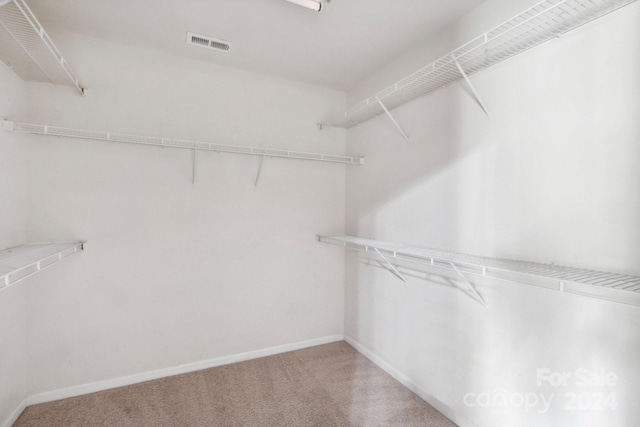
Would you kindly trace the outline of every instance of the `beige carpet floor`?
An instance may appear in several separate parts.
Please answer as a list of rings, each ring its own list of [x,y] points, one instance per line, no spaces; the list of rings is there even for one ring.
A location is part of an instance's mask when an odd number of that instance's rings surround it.
[[[344,342],[339,342],[152,381],[58,401],[28,407],[13,426],[17,427],[168,426],[245,426],[249,427],[272,426],[395,426],[456,427],[453,423]]]

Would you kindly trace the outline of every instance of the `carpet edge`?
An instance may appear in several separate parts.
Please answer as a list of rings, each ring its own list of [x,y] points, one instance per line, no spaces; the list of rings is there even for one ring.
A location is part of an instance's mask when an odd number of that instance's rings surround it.
[[[110,379],[87,383],[29,395],[23,400],[3,427],[10,427],[27,406],[59,400],[111,389],[201,370],[274,355],[344,340],[344,335],[332,335],[319,338],[281,345],[230,355],[174,366],[159,369]],[[16,412],[17,416],[13,419]]]

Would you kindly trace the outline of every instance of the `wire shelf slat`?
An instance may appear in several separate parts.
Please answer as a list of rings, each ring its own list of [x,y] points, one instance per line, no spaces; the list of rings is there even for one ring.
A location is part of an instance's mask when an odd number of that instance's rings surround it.
[[[392,259],[416,262],[441,268],[458,269],[471,274],[512,281],[605,300],[640,306],[640,277],[558,265],[477,256],[430,248],[414,247],[351,236],[339,235],[319,235],[317,239],[321,242],[339,245],[347,248],[361,250],[365,247],[368,252],[378,250]]]
[[[84,249],[82,242],[73,242],[71,243],[53,243],[31,244],[3,250],[0,251],[0,289],[14,284]]]
[[[513,56],[578,27],[635,1],[629,0],[596,1],[590,0],[544,0],[505,22],[386,88],[347,109],[345,113],[327,122],[328,126],[351,128],[385,112],[379,106],[378,98],[389,110],[462,79],[454,61],[458,62],[468,75],[474,74]]]
[[[68,128],[35,124],[11,122],[4,120],[3,127],[11,130],[36,134],[83,139],[102,140],[106,141],[177,148],[204,151],[222,152],[279,158],[357,165],[364,165],[364,158],[329,154],[292,151],[287,150],[213,143],[147,136]]]
[[[25,81],[47,82],[74,86],[83,94],[85,88],[79,83],[78,79],[24,0],[12,0],[0,7],[0,59]]]

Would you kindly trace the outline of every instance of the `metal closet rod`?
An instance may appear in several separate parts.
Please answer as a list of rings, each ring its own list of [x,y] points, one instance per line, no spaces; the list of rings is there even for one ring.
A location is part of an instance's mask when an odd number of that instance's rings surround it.
[[[336,163],[359,165],[364,164],[364,158],[316,153],[302,152],[278,149],[231,145],[159,137],[76,129],[36,124],[19,123],[2,119],[2,129],[6,131],[13,131],[53,136],[127,143],[194,150],[195,151],[207,151],[222,152],[257,156]]]

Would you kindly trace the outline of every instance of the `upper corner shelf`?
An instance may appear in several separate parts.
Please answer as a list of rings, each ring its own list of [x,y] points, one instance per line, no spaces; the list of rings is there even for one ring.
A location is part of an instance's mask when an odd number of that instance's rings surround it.
[[[343,247],[372,253],[392,259],[423,264],[433,267],[455,271],[463,275],[469,274],[537,286],[558,291],[636,306],[640,306],[640,277],[578,268],[521,261],[483,257],[419,247],[413,247],[350,236],[338,235],[320,235],[317,239],[321,242],[338,245]]]
[[[30,244],[4,250],[0,251],[0,289],[4,288],[28,277],[50,266],[71,255],[83,250],[83,243],[77,242],[71,243],[56,243]]]
[[[76,76],[24,0],[0,0],[0,59],[25,81],[48,82],[58,84],[65,84],[74,86],[83,94],[85,89]]]
[[[385,108],[390,110],[412,100],[463,78],[464,74],[471,75],[546,41],[558,36],[635,1],[636,0],[544,0],[511,19],[483,34],[446,55],[346,110],[344,114],[329,121],[325,125],[336,127],[349,128],[366,121],[385,112]]]

